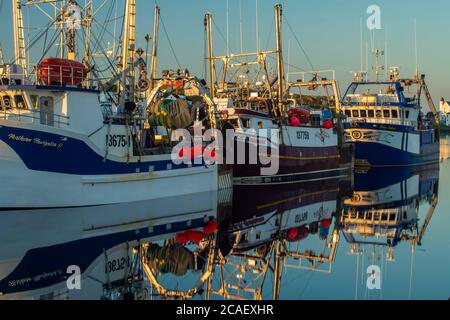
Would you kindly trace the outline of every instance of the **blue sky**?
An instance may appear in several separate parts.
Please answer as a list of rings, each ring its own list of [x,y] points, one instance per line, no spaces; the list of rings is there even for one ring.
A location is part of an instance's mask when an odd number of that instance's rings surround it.
[[[259,0],[260,43],[263,50],[269,41],[269,49],[274,45],[274,35],[270,31],[273,19],[273,6],[277,1],[284,5],[284,14],[307,52],[315,69],[335,69],[343,91],[351,79],[351,70],[360,70],[360,19],[364,18],[364,25],[368,16],[366,12],[367,7],[374,4],[380,6],[383,30],[375,32],[376,47],[385,48],[385,28],[388,27],[388,55],[392,65],[400,66],[401,74],[406,77],[413,74],[415,69],[414,38],[414,19],[417,19],[417,34],[420,71],[426,74],[432,94],[436,101],[442,96],[450,99],[450,82],[449,78],[450,64],[450,43],[447,39],[450,29],[448,14],[450,10],[450,2],[446,0],[421,1],[417,0],[323,0],[313,1],[291,0],[278,1],[270,0]],[[162,18],[181,65],[190,69],[192,73],[203,76],[204,60],[203,16],[206,11],[212,11],[217,28],[214,28],[216,54],[226,53],[225,47],[218,30],[226,35],[226,0],[159,0]],[[229,0],[229,13],[230,47],[236,52],[240,51],[239,34],[239,8],[242,1],[244,24],[244,51],[255,51],[255,0]],[[146,33],[152,33],[152,15],[153,0],[138,0],[138,42],[140,46],[145,47],[143,39]],[[0,41],[4,49],[5,61],[11,54],[11,33],[5,30],[11,30],[10,0],[3,0],[0,24],[1,32]],[[285,22],[284,24],[284,48],[287,56],[288,44],[291,40],[291,64],[295,65],[307,70],[311,69],[304,56],[300,51]],[[163,31],[161,31],[159,68],[177,68],[177,64],[171,52],[170,47]],[[370,44],[369,31],[365,28],[364,37]],[[35,18],[46,20],[40,15]],[[369,65],[372,56],[369,51]]]

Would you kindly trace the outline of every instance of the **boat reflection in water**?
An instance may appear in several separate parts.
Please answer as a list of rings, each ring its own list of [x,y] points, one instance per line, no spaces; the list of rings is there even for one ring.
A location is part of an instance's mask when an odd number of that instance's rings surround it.
[[[379,169],[364,173],[355,175],[355,190],[351,199],[345,200],[344,208],[340,223],[345,238],[352,246],[352,253],[360,252],[361,246],[366,245],[383,246],[388,248],[387,259],[394,262],[394,249],[401,241],[410,241],[412,245],[420,244],[425,231],[437,205],[438,199],[438,188],[439,170],[435,167],[424,167],[413,170],[403,171],[388,169]],[[422,227],[419,226],[419,205],[427,201],[431,207]]]
[[[349,254],[364,262],[364,255],[373,260],[376,255],[382,256],[382,262],[394,261],[394,249],[407,245],[414,249],[421,244],[438,201],[438,169],[433,167],[422,168],[416,167],[409,170],[378,169],[356,174],[350,179],[335,178],[324,181],[278,186],[235,186],[233,192],[227,190],[152,204],[137,217],[127,216],[125,209],[123,216],[108,216],[106,211],[98,212],[95,208],[36,213],[14,212],[0,214],[0,240],[8,245],[0,248],[0,290],[4,299],[28,298],[113,299],[265,299],[295,298],[288,289],[294,275],[296,279],[303,274],[326,273],[341,277],[342,267],[336,269],[341,260],[342,266],[348,263]],[[69,290],[66,282],[71,279],[66,268],[75,264],[81,268],[81,290]],[[428,213],[420,217],[424,203],[430,207]],[[355,277],[354,269],[345,267],[345,274]],[[356,270],[356,277],[363,277],[365,270]],[[299,285],[296,292],[310,289]]]
[[[334,222],[342,207],[342,199],[351,189],[351,181],[336,178],[327,180],[287,186],[259,187],[239,187],[234,190],[233,212],[227,240],[219,236],[219,249],[222,255],[218,262],[210,282],[210,288],[205,298],[223,297],[229,299],[252,299],[279,298],[281,287],[282,268],[291,264],[295,268],[304,268],[321,271],[321,265],[333,263],[339,240],[339,234]],[[303,246],[303,241],[309,238],[318,243],[318,250]],[[271,285],[269,279],[274,280]]]
[[[141,265],[142,244],[152,241],[164,241],[174,238],[176,234],[188,230],[200,230],[211,221],[216,220],[217,192],[209,192],[148,203],[141,205],[140,211],[124,207],[121,214],[117,214],[120,210],[94,207],[57,210],[0,212],[0,299],[85,299],[145,297],[148,291],[145,287]],[[77,282],[73,275],[77,267],[81,273],[81,290],[68,290],[76,288]],[[138,215],[133,213],[142,212]]]
[[[401,245],[411,247],[409,261],[409,267],[403,272],[409,274],[409,298],[411,299],[412,290],[413,264],[416,247],[421,246],[423,238],[438,204],[439,170],[438,165],[433,165],[405,170],[393,169],[372,169],[366,173],[355,174],[355,190],[352,197],[344,201],[344,208],[340,221],[340,228],[345,239],[350,245],[349,254],[356,257],[356,275],[355,298],[360,298],[358,279],[363,279],[364,265],[365,260],[369,265],[379,268],[370,271],[377,278],[371,278],[373,288],[379,289],[378,294],[382,298],[381,282],[388,280],[386,277],[387,263],[395,261],[395,248]],[[365,291],[367,296],[366,282],[362,281],[364,286],[361,291]],[[425,216],[420,215],[424,208],[428,208]],[[397,286],[402,286],[401,280],[397,278]],[[402,257],[405,258],[405,251]]]

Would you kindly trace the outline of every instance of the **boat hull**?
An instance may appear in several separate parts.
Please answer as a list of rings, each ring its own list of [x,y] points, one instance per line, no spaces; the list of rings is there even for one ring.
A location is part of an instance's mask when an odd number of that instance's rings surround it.
[[[216,218],[218,192],[208,192],[199,194],[192,194],[180,197],[131,203],[92,207],[61,209],[38,209],[31,215],[27,209],[0,212],[0,240],[8,245],[0,246],[0,300],[5,299],[38,298],[53,292],[66,292],[67,268],[72,265],[79,266],[82,278],[82,290],[74,290],[67,293],[71,299],[99,299],[104,291],[103,284],[112,281],[126,279],[127,268],[119,268],[105,272],[106,262],[129,257],[127,251],[143,242],[163,241],[174,238],[178,232],[194,229],[201,229],[206,222]]]
[[[337,134],[331,130],[326,130],[310,127],[298,128],[291,127],[287,129],[283,128],[284,140],[291,143],[282,143],[278,145],[268,144],[263,141],[259,140],[258,145],[258,153],[259,157],[258,161],[252,163],[249,157],[246,156],[244,163],[235,156],[233,171],[234,184],[239,185],[243,185],[286,184],[343,177],[349,175],[353,166],[353,146],[350,145],[338,146]],[[240,150],[238,144],[245,143],[245,149],[246,155],[249,155],[255,147],[249,140],[242,141],[242,139],[235,143],[235,150]],[[267,175],[263,173],[264,169],[277,167],[276,174]],[[302,141],[299,137],[303,138],[307,136],[309,141]],[[320,134],[327,135],[321,139]],[[306,132],[308,134],[298,134]]]
[[[72,135],[66,131],[61,130],[60,134],[49,132],[4,125],[0,123],[0,182],[2,192],[0,194],[0,210],[11,210],[53,208],[65,208],[122,204],[166,198],[211,191],[218,188],[218,181],[217,165],[174,165],[170,154],[144,157],[140,159],[119,159],[106,157],[93,147],[87,137]],[[53,141],[62,141],[62,148],[54,147]]]
[[[389,167],[420,166],[439,162],[439,153],[440,145],[433,129],[418,131],[406,127],[398,126],[391,126],[372,124],[364,124],[356,127],[347,125],[345,132],[346,142],[355,144],[355,166],[360,167]]]

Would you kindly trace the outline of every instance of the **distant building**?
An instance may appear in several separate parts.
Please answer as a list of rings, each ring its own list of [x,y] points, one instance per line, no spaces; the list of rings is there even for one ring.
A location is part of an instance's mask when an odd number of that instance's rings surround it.
[[[439,110],[442,115],[449,113],[450,113],[450,101],[447,101],[443,98],[441,98],[440,103],[440,108]]]
[[[440,106],[439,113],[440,117],[441,125],[446,125],[444,126],[450,127],[450,102],[445,100],[444,98],[441,98],[440,102]]]

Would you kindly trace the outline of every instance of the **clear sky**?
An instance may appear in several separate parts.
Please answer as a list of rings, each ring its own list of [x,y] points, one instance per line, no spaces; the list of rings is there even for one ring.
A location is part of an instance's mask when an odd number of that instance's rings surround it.
[[[320,0],[315,1],[293,0],[259,0],[260,47],[265,50],[267,42],[270,48],[274,47],[274,34],[270,31],[273,24],[273,6],[277,1],[283,4],[284,14],[311,60],[315,69],[335,69],[343,91],[351,79],[351,70],[360,70],[360,20],[363,19],[364,33],[364,53],[366,39],[369,43],[369,70],[372,64],[370,33],[366,27],[366,20],[369,16],[366,12],[369,5],[378,5],[381,9],[382,30],[375,32],[375,46],[384,50],[386,27],[388,31],[388,58],[391,65],[399,66],[403,77],[415,74],[414,33],[414,19],[417,19],[417,34],[420,72],[426,74],[432,94],[437,102],[442,95],[450,100],[450,44],[448,40],[450,28],[449,20],[450,4],[448,0]],[[204,39],[203,16],[206,11],[213,12],[215,23],[215,54],[226,53],[226,48],[221,36],[226,37],[226,0],[159,0],[162,18],[182,68],[186,67],[199,77],[203,76],[204,62]],[[230,46],[233,52],[240,52],[239,29],[240,3],[242,3],[243,23],[244,51],[254,51],[256,46],[255,25],[256,16],[255,9],[256,0],[229,0],[229,30]],[[145,47],[144,37],[146,33],[152,33],[152,25],[154,0],[137,0],[138,4],[138,45]],[[11,56],[12,29],[10,0],[3,0],[0,22],[0,41],[4,50],[5,60]],[[287,63],[288,42],[291,42],[290,60],[291,64],[311,71],[309,63],[299,49],[285,21],[283,25],[285,57]],[[164,32],[161,31],[160,37],[159,68],[177,68],[177,63],[172,53]],[[32,18],[46,20],[41,14]]]

